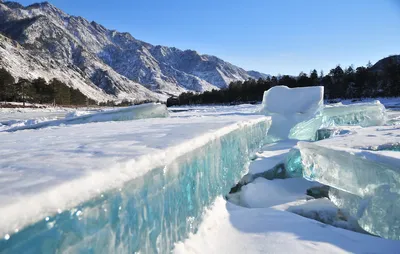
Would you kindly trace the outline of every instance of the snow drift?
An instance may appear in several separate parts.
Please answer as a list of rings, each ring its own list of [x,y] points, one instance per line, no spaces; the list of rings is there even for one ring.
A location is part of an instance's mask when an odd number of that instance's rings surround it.
[[[298,123],[311,119],[320,111],[323,106],[323,87],[321,86],[297,88],[289,88],[285,86],[275,86],[265,92],[261,106],[260,113],[271,116],[272,118],[272,125],[268,134],[272,140],[276,140],[287,139],[291,128]]]

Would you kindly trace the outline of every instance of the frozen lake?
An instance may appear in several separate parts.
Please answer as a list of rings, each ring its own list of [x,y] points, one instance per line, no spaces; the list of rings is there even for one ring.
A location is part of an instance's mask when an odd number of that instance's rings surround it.
[[[247,173],[261,175],[286,161],[290,150],[297,147],[295,140],[278,140],[273,143],[267,137],[272,122],[271,117],[258,114],[260,105],[238,105],[234,106],[195,106],[170,108],[168,117],[162,113],[152,117],[143,115],[138,121],[120,114],[115,118],[104,118],[101,111],[58,109],[0,109],[0,120],[3,124],[0,128],[0,216],[0,235],[4,236],[0,243],[0,252],[5,253],[16,253],[28,250],[35,252],[57,252],[131,253],[137,251],[148,253],[160,252],[195,253],[214,252],[241,253],[246,250],[255,253],[268,249],[277,253],[282,247],[292,251],[309,252],[362,252],[387,253],[400,248],[400,242],[358,233],[363,231],[349,220],[338,216],[338,205],[327,199],[314,199],[306,194],[307,189],[321,184],[300,178],[284,178],[279,181],[267,178],[241,178]],[[393,107],[399,102],[387,101],[393,109],[387,110],[386,133],[377,128],[361,133],[357,126],[330,126],[344,130],[320,144],[339,152],[341,144],[357,143],[362,140],[366,142],[350,149],[362,149],[368,145],[368,134],[378,137],[370,144],[375,146],[382,142],[400,143],[400,111]],[[228,195],[228,201],[223,199],[240,180],[245,184],[239,192]],[[337,122],[369,120],[363,114],[354,118],[332,119]],[[369,151],[376,163],[375,152],[390,156],[390,152]],[[382,163],[396,163],[397,154]],[[70,119],[79,119],[71,124],[71,120],[62,120],[66,116]],[[96,113],[96,117],[87,117],[89,113]],[[331,180],[324,179],[324,184],[331,184]],[[33,129],[18,129],[32,125]],[[343,183],[335,183],[336,188]]]

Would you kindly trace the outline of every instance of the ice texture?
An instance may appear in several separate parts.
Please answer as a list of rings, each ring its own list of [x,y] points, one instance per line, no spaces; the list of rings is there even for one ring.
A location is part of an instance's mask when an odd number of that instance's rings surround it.
[[[86,144],[85,136],[93,130],[99,130],[100,125],[70,126],[66,131],[77,134],[75,145],[84,144],[81,153],[75,154],[68,145],[57,140],[58,146],[56,153],[61,158],[69,157],[71,163],[65,166],[71,169],[78,168],[77,173],[85,170],[88,179],[78,179],[80,190],[76,190],[74,182],[66,175],[66,171],[55,168],[45,162],[37,166],[48,165],[51,169],[48,174],[40,177],[59,185],[64,181],[68,190],[62,192],[53,186],[56,191],[51,195],[48,184],[32,186],[21,190],[29,192],[18,199],[2,199],[2,202],[11,202],[11,207],[18,208],[12,203],[24,200],[26,210],[9,210],[3,203],[1,213],[9,219],[2,220],[0,229],[7,237],[0,241],[0,253],[23,253],[28,251],[34,253],[80,253],[84,252],[95,253],[168,253],[173,247],[173,243],[184,239],[190,232],[194,232],[199,225],[204,208],[210,205],[218,195],[225,194],[244,173],[251,154],[259,149],[265,138],[271,119],[264,117],[230,117],[209,117],[181,119],[149,119],[115,124],[111,123],[102,123],[101,132],[94,132],[90,138],[94,144]],[[34,211],[43,216],[28,227],[16,227],[14,219],[25,218]],[[100,181],[104,188],[94,196],[73,206],[69,206],[86,195],[83,189],[92,190]],[[23,175],[19,181],[7,174],[9,181],[7,190],[17,192],[25,180]],[[90,156],[98,156],[94,166],[86,160],[78,160],[93,148],[97,153]],[[69,208],[50,213],[53,202],[62,200]],[[1,133],[3,139],[11,135],[10,142],[19,135],[39,133],[37,131],[27,131],[19,133]],[[40,130],[50,137],[66,130],[61,128]],[[38,198],[58,196],[56,200],[48,199],[48,203],[29,197],[45,190]],[[9,157],[0,162],[0,168],[5,167],[13,159]],[[28,168],[34,157],[27,157],[28,164],[13,165]],[[130,179],[119,187],[110,188],[122,179]],[[111,163],[117,167],[108,174],[105,169]],[[142,175],[131,171],[142,171],[151,166],[156,166]],[[184,144],[172,145],[180,140],[185,140]],[[101,171],[97,168],[89,171],[89,167],[100,167]],[[127,140],[135,140],[130,146]],[[158,152],[159,147],[167,149]],[[145,156],[135,156],[135,152]],[[42,206],[49,206],[45,211]],[[106,143],[110,139],[114,143]],[[205,132],[207,128],[213,131]],[[62,167],[62,160],[58,162]]]
[[[138,119],[167,117],[169,114],[166,105],[158,103],[149,103],[145,104],[121,108],[117,109],[98,112],[90,114],[79,112],[81,113],[71,113],[67,115],[64,119],[55,120],[51,121],[46,121],[40,122],[36,124],[29,124],[20,126],[13,128],[7,129],[7,131],[14,131],[28,129],[35,129],[48,127],[53,126],[81,124],[97,122],[118,121],[126,121]]]
[[[300,150],[303,168],[303,175],[306,179],[319,182],[337,189],[330,194],[334,203],[357,219],[361,227],[368,232],[390,239],[400,240],[400,153],[396,151],[372,151],[366,144],[374,146],[378,143],[399,140],[400,128],[386,127],[379,128],[375,127],[361,129],[354,134],[312,143],[304,142],[299,142],[298,146]]]
[[[298,148],[292,148],[287,155],[285,159],[285,167],[286,175],[290,177],[302,177],[303,173],[303,168],[300,151],[299,150]]]
[[[347,105],[340,104],[334,105],[328,105],[324,106],[320,114],[309,120],[299,123],[290,130],[289,138],[301,140],[314,140],[318,129],[335,127],[336,126],[354,126],[354,125],[363,127],[374,126],[380,126],[385,124],[387,119],[385,106],[378,101],[376,101],[369,103],[362,103]]]
[[[273,141],[278,140],[287,139],[290,131],[292,127],[301,122],[309,120],[315,116],[320,111],[323,106],[323,87],[321,86],[296,88],[289,88],[285,86],[274,86],[264,93],[260,113],[267,115],[272,117],[272,124],[268,134],[269,138]]]

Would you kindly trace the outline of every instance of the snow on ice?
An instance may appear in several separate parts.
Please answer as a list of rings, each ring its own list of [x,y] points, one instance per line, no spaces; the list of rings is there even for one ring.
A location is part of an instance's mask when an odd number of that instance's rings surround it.
[[[351,211],[349,207],[358,209],[352,215],[357,218],[361,226],[370,233],[393,239],[400,240],[400,155],[399,151],[400,143],[400,127],[384,126],[378,127],[359,128],[351,134],[341,136],[312,143],[298,142],[303,166],[303,174],[305,178],[323,183],[342,191],[335,192],[333,200],[342,209]]]
[[[85,251],[131,253],[136,251],[150,252],[203,253],[313,253],[317,252],[332,253],[397,253],[400,246],[398,227],[399,169],[400,115],[394,111],[387,111],[380,102],[353,104],[323,105],[323,90],[319,87],[292,89],[285,87],[275,87],[265,93],[262,107],[252,105],[176,107],[170,109],[169,118],[155,118],[166,116],[166,109],[157,106],[155,115],[152,107],[141,117],[125,116],[132,109],[100,112],[72,111],[39,113],[26,112],[23,118],[6,111],[0,118],[4,125],[0,134],[0,236],[0,253],[14,253],[27,251],[74,252]],[[399,99],[381,100],[386,105],[399,106]],[[39,116],[54,120],[43,124],[39,123]],[[299,140],[321,140],[316,142],[299,142]],[[322,190],[326,189],[317,195],[311,189]],[[36,121],[23,123],[29,119]]]
[[[323,105],[323,87],[319,86],[298,88],[289,88],[285,86],[275,86],[264,93],[263,99],[260,111],[260,113],[271,116],[272,118],[272,125],[269,131],[269,137],[273,140],[278,140],[287,139],[291,128],[298,123],[311,119],[320,111]]]
[[[21,252],[27,249],[38,251],[45,247],[47,252],[64,251],[80,252],[92,247],[95,252],[109,248],[109,253],[117,250],[124,252],[140,251],[145,252],[167,251],[173,247],[173,242],[180,240],[198,224],[203,210],[217,196],[228,192],[231,186],[240,179],[252,153],[257,151],[265,138],[271,118],[256,115],[218,116],[162,118],[144,119],[137,121],[90,123],[79,125],[54,126],[49,128],[0,133],[1,144],[0,175],[2,182],[0,189],[0,204],[2,218],[8,218],[0,221],[0,235],[12,235],[7,241],[0,241],[0,250],[10,253]],[[140,227],[131,221],[142,221]],[[131,234],[122,234],[129,229]]]
[[[66,125],[81,124],[97,122],[120,121],[125,121],[141,119],[147,118],[168,117],[168,110],[164,104],[154,103],[149,103],[140,105],[127,107],[123,108],[104,111],[92,113],[88,112],[72,112],[66,115],[64,119],[55,120],[49,121],[42,121],[37,123],[31,124],[26,124],[7,129],[7,131],[15,131],[27,129],[35,129],[53,126]]]

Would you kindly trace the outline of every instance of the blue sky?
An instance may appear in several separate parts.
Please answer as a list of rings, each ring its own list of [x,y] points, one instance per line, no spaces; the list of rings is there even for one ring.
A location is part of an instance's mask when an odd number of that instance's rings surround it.
[[[369,60],[373,63],[386,56],[400,53],[400,0],[309,0],[305,1],[295,0],[115,0],[50,0],[48,1],[71,15],[82,16],[90,21],[94,20],[108,28],[130,33],[136,38],[150,43],[176,47],[182,49],[194,49],[200,53],[214,55],[248,70],[252,69],[271,74],[288,74],[297,75],[301,71],[308,72],[315,68],[327,72],[338,64],[344,67],[354,64],[355,66],[366,65]],[[25,5],[38,1],[21,0],[17,1]]]

